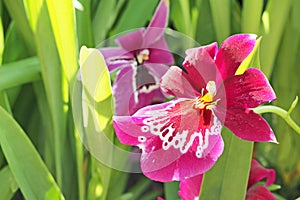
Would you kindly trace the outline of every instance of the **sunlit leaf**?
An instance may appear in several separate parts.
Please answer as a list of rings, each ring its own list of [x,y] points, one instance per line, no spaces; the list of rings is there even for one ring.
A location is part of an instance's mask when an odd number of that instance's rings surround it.
[[[0,106],[0,124],[1,128],[0,133],[0,143],[10,168],[22,192],[26,199],[38,200],[43,199],[64,199],[64,198],[54,180],[52,176],[43,162],[38,153],[24,132],[14,119],[4,110]]]

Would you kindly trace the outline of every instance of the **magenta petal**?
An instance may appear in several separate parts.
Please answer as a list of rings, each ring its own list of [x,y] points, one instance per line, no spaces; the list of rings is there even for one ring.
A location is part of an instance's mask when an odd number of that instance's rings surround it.
[[[196,157],[195,150],[189,151],[183,155],[178,149],[171,148],[167,150],[167,151],[161,148],[162,142],[158,137],[152,138],[146,148],[146,153],[143,153],[141,157],[141,167],[144,174],[148,177],[153,180],[162,182],[179,181],[183,180],[187,178],[202,174],[209,170],[215,163],[218,157],[222,154],[224,145],[221,135],[213,135],[209,137],[209,144],[212,144],[209,149],[206,153],[206,155],[201,158]]]
[[[161,0],[160,3],[157,8],[154,15],[145,32],[144,35],[145,40],[144,43],[145,46],[150,46],[161,38],[163,37],[164,31],[166,26],[167,26],[169,10],[169,5],[167,0]]]
[[[205,126],[202,123],[198,111],[192,108],[193,100],[180,99],[166,103],[144,107],[138,111],[131,117],[114,116],[114,125],[116,133],[122,143],[139,146],[142,150],[141,163],[141,167],[144,174],[148,177],[154,180],[165,182],[176,180],[182,180],[205,172],[211,168],[222,153],[224,144],[220,134],[222,125],[219,120],[213,115],[210,123]]]
[[[236,34],[226,39],[221,45],[216,57],[216,63],[218,67],[219,71],[222,75],[223,80],[224,80],[228,77],[233,76],[240,65],[246,57],[250,54],[254,47],[256,42],[256,35],[252,34]]]
[[[197,48],[189,49],[186,52],[187,55],[183,64],[183,66],[187,72],[183,74],[185,78],[189,81],[191,85],[193,85],[194,89],[200,93],[202,89],[206,87],[206,83],[209,81],[215,81],[216,78],[217,68],[212,57],[211,57],[216,51],[216,43],[206,46]]]
[[[263,186],[253,186],[247,190],[246,199],[247,200],[276,200],[275,196],[265,187]]]
[[[163,77],[162,76],[161,83],[161,87],[163,91],[171,95],[173,95],[179,98],[181,97],[186,98],[192,98],[196,97],[200,95],[200,93],[195,90],[194,89],[190,82],[182,75],[186,72],[184,72],[178,67],[174,66],[173,65]]]
[[[124,49],[129,52],[132,51],[140,49],[143,43],[143,34],[145,30],[142,28],[127,34],[116,39],[116,42]]]
[[[194,200],[199,198],[200,190],[202,182],[203,175],[201,174],[184,180],[180,182],[180,189],[178,193],[182,200]]]
[[[133,66],[126,66],[118,72],[117,76],[112,88],[115,99],[115,115],[120,116],[128,115],[132,114],[131,109],[132,105],[130,103],[130,99],[134,94],[133,77],[134,73],[132,67]]]
[[[268,80],[265,76],[260,70],[253,68],[249,68],[244,74],[231,77],[225,80],[224,84],[217,93],[216,99],[220,98],[222,100],[219,102],[229,109],[234,108],[242,108],[246,109],[249,108],[254,108],[262,104],[276,99],[276,96]],[[226,95],[222,94],[225,91]],[[225,90],[224,89],[225,85]]]
[[[169,50],[169,49],[166,42],[164,37],[161,37],[159,40],[150,46],[146,46],[146,48],[150,48],[150,52],[149,59],[147,62],[152,63],[161,63],[165,64],[170,65],[174,63],[174,59],[173,56]]]
[[[227,109],[225,121],[224,125],[230,129],[236,136],[244,140],[252,141],[257,142],[272,142],[277,143],[276,137],[275,136],[272,130],[264,118],[250,110],[236,109]],[[220,111],[218,107],[215,111],[220,120],[223,114]]]
[[[256,160],[252,160],[251,164],[250,173],[248,181],[248,187],[252,187],[251,186],[265,178],[266,178],[266,182],[265,186],[268,186],[274,183],[276,178],[276,174],[274,169],[267,169],[260,165]]]
[[[104,48],[100,49],[100,51],[103,55],[105,59],[107,65],[110,72],[126,66],[130,65],[133,59],[133,55],[130,53],[129,53],[123,49],[118,47],[114,47],[110,48]]]

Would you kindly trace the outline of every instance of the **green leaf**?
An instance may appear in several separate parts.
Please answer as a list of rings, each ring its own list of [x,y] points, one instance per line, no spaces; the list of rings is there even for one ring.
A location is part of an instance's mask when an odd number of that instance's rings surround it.
[[[52,176],[43,162],[38,153],[24,132],[14,119],[0,106],[0,124],[1,128],[0,133],[0,143],[12,173],[14,176],[23,194],[26,199],[38,200],[43,199],[64,199],[64,198],[54,180]]]
[[[119,13],[115,11],[116,9],[117,1],[115,0],[101,0],[98,6],[94,17],[92,23],[93,21],[93,32],[95,43],[96,46],[105,39],[105,37],[115,21],[116,18],[118,14]]]
[[[252,51],[244,60],[239,67],[236,72],[236,74],[243,74],[248,68],[253,67],[251,68],[256,68],[260,69],[259,49],[260,45],[261,37],[256,40],[256,43]]]
[[[89,0],[81,0],[77,2],[80,2],[83,8],[84,9],[77,9],[75,10],[76,18],[77,38],[78,42],[77,43],[78,47],[80,47],[84,45],[89,47],[93,47],[94,46],[92,29],[93,25],[92,27],[91,10],[91,1]]]
[[[135,0],[129,0],[128,2],[127,0],[127,5],[124,11],[120,17],[117,24],[115,29],[114,29],[113,33],[119,33],[124,31],[128,31],[131,29],[143,27],[146,25],[146,22],[149,22],[154,11],[156,6],[158,5],[158,0],[147,1]]]
[[[61,60],[64,73],[68,81],[72,85],[72,83],[78,68],[77,61],[77,50],[75,34],[76,28],[75,29],[74,13],[73,0],[63,0],[65,1],[57,0],[46,0],[50,18],[51,23],[55,38],[56,45],[58,50],[59,54]]]
[[[273,0],[268,2],[267,8],[263,14],[263,21],[265,32],[261,44],[261,64],[262,70],[268,78],[270,78],[274,65],[282,37],[290,12],[292,4],[292,0],[280,1],[282,0]]]
[[[112,117],[114,109],[110,78],[108,70],[103,55],[96,49],[88,49],[87,47],[83,46],[80,51],[80,67],[82,86],[82,107],[77,109],[83,109],[83,124],[86,131],[86,144],[91,152],[99,161],[93,159],[93,165],[96,169],[92,171],[92,176],[95,180],[101,173],[101,180],[103,191],[101,199],[105,200],[108,195],[112,169],[107,166],[111,166],[113,150],[113,144],[114,134],[112,124]],[[100,186],[95,185],[95,189]]]
[[[210,4],[213,21],[214,29],[215,29],[215,33],[217,37],[217,41],[220,43],[224,41],[229,35],[230,37],[231,29],[231,0],[210,0]]]
[[[0,69],[0,90],[1,90],[16,86],[31,82],[36,81],[41,79],[39,62],[37,58],[35,57],[31,57],[33,58],[29,58],[19,61],[3,65]]]
[[[173,181],[175,182],[164,183],[164,192],[166,200],[173,200],[181,198],[178,196],[179,186],[179,182],[177,182]]]
[[[225,144],[223,153],[216,163],[213,168],[204,174],[202,186],[200,194],[200,199],[209,199],[232,200],[245,199],[246,192],[252,154],[253,146],[253,142],[244,141],[238,138],[228,129],[224,127],[222,132],[222,136]]]
[[[261,23],[261,18],[263,7],[263,1],[261,0],[245,0],[243,1],[242,18],[242,22],[241,24],[242,28],[242,32],[247,33],[252,33],[259,34],[260,27]]]
[[[0,172],[0,180],[6,180],[4,181],[0,181],[0,199],[12,199],[13,195],[14,195],[18,188],[18,185],[12,173],[11,172],[10,168],[7,166],[3,168],[2,168]]]
[[[13,0],[15,1],[8,0],[4,0],[5,5],[8,10],[10,15],[15,22],[27,45],[27,49],[31,54],[35,52],[35,44],[33,32],[28,21],[27,14],[26,10],[23,3],[23,0]]]

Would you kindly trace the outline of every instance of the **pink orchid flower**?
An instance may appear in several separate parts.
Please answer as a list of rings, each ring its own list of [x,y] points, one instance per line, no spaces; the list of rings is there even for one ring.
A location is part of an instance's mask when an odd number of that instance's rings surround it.
[[[101,53],[104,55],[108,68],[111,72],[115,70],[120,70],[118,73],[112,89],[115,97],[116,113],[118,115],[130,115],[137,111],[137,110],[154,102],[164,102],[164,96],[159,86],[159,82],[161,78],[167,71],[169,67],[167,66],[174,62],[172,54],[169,51],[164,35],[164,31],[167,25],[168,20],[169,6],[167,0],[161,0],[153,17],[149,25],[146,29],[142,28],[130,33],[116,39],[116,43],[121,47],[111,48],[104,48],[100,49]]]
[[[246,200],[256,200],[261,199],[272,200],[276,200],[275,196],[269,191],[266,187],[274,183],[276,178],[276,175],[275,170],[271,169],[267,169],[261,166],[256,160],[252,160],[251,165],[248,183],[246,195]],[[199,199],[200,189],[201,188],[203,175],[202,174],[191,178],[186,179],[180,182],[180,189],[178,193],[178,194],[182,199],[183,200],[195,200]],[[265,177],[266,179],[265,185],[257,185],[258,182],[264,179]]]
[[[142,149],[141,162],[141,167],[144,174],[151,179],[164,182],[184,179],[202,174],[211,168],[222,153],[224,144],[220,133],[223,125],[227,126],[233,133],[242,139],[259,142],[276,142],[275,136],[268,124],[261,116],[253,112],[251,108],[254,108],[261,104],[274,100],[276,96],[267,79],[259,69],[250,68],[240,75],[234,75],[240,65],[253,49],[256,41],[256,36],[247,34],[237,34],[226,39],[219,49],[216,43],[206,46],[187,50],[187,55],[183,64],[185,71],[175,66],[171,67],[161,80],[161,86],[164,91],[177,98],[169,102],[145,107],[139,110],[133,116],[114,116],[113,121],[116,133],[120,141],[125,144],[138,146]]]

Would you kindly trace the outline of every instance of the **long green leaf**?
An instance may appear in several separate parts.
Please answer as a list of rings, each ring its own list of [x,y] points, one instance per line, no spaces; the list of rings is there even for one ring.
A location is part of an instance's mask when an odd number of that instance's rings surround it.
[[[10,15],[14,20],[27,45],[29,53],[32,54],[35,52],[35,44],[33,32],[29,24],[27,16],[27,13],[23,3],[23,0],[13,0],[15,1],[8,0],[4,0],[4,2],[10,14]]]
[[[280,1],[282,0],[271,0],[273,1],[268,1],[268,5],[267,10],[264,11],[263,16],[263,20],[265,31],[261,44],[261,58],[262,70],[268,78],[270,78],[275,61],[282,36],[290,12],[292,0]]]
[[[0,106],[0,143],[12,173],[14,176],[22,192],[26,199],[38,200],[45,199],[64,199],[64,198],[54,180],[52,176],[43,162],[38,153],[24,132],[14,119]]]
[[[223,41],[230,35],[231,31],[231,0],[210,0],[210,4],[213,21],[214,27],[216,32],[215,33],[217,37],[218,42],[220,43]]]
[[[24,84],[30,82],[36,81],[41,79],[40,72],[40,68],[38,59],[35,57],[31,58],[30,58],[4,65],[0,68],[0,90],[6,89],[12,87]]]
[[[158,0],[147,1],[133,0],[129,0],[126,7],[124,11],[119,19],[115,29],[114,29],[113,33],[119,33],[125,31],[127,31],[131,29],[143,27],[145,26],[147,21],[150,21],[152,15],[154,11],[157,4]]]
[[[200,199],[211,199],[230,200],[234,200],[245,199],[247,185],[253,146],[253,142],[244,141],[239,139],[232,133],[227,129],[223,129],[222,136],[224,140],[225,145],[223,153],[217,162],[211,170],[205,173],[200,194]]]
[[[3,168],[2,168],[0,172],[0,180],[6,180],[0,182],[0,199],[11,199],[17,190],[18,189],[18,185],[12,173],[11,172],[10,168],[7,166]]]
[[[261,18],[263,7],[263,0],[245,0],[243,1],[242,18],[242,22],[241,24],[242,28],[242,32],[247,33],[254,33],[258,34],[260,29],[261,22]]]
[[[72,84],[74,78],[78,68],[77,59],[77,48],[75,36],[75,31],[76,31],[74,18],[75,12],[74,14],[73,0],[63,0],[65,1],[57,0],[46,0],[53,31],[54,33],[56,45],[58,50],[64,72],[68,82]]]
[[[31,24],[36,24],[35,31],[35,39],[37,46],[37,51],[40,62],[41,70],[51,114],[51,121],[53,128],[54,143],[55,149],[54,153],[56,170],[56,175],[55,177],[59,185],[62,186],[62,168],[63,162],[62,158],[63,150],[63,144],[65,140],[66,132],[66,114],[67,108],[66,104],[68,101],[68,87],[66,81],[63,76],[62,68],[60,58],[58,52],[54,35],[52,28],[47,6],[46,2],[43,0],[39,0],[42,6],[38,6],[34,5],[38,2],[28,0],[27,3],[28,13],[30,9],[32,12],[30,20],[33,21]],[[64,174],[65,178],[69,175]],[[41,9],[37,11],[33,9]]]
[[[104,200],[108,194],[111,175],[111,169],[107,166],[111,165],[113,149],[113,139],[114,137],[112,125],[112,117],[114,109],[112,96],[112,92],[110,84],[110,78],[108,70],[103,57],[97,49],[89,49],[83,46],[80,52],[80,68],[83,91],[82,102],[83,116],[84,126],[86,130],[87,145],[93,155],[104,163],[101,163],[94,159],[93,165],[96,169],[99,168],[99,172],[94,169],[92,175],[96,180],[100,172],[101,176],[101,180],[103,189],[103,193],[101,197]]]

